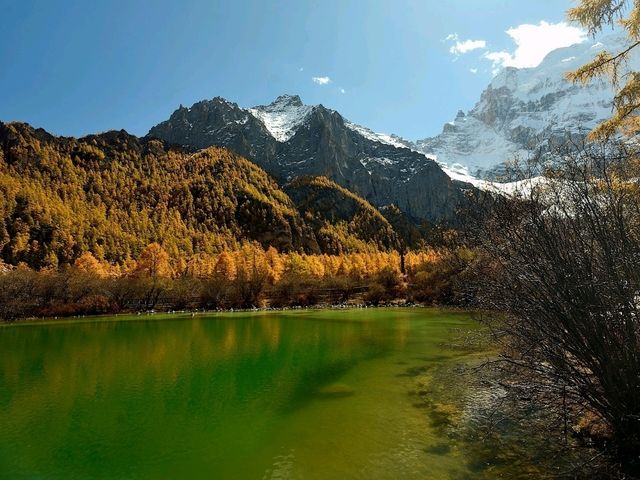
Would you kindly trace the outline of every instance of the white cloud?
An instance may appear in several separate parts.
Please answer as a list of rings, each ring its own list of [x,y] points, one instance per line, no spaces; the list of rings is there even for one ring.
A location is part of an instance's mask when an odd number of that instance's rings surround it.
[[[299,67],[299,72],[303,72],[304,71],[304,67]]]
[[[451,46],[449,52],[455,55],[459,55],[464,54],[477,49],[484,49],[486,46],[486,40],[466,40],[461,42],[460,41],[456,41],[455,45]]]
[[[341,94],[345,94],[346,92],[344,88],[340,88],[340,92]]]
[[[325,85],[331,82],[331,81],[330,77],[326,76],[321,76],[323,77],[312,77],[312,81],[317,84],[320,85]]]
[[[476,68],[470,68],[469,70],[472,74],[476,74],[478,71],[478,69]]]
[[[486,48],[486,40],[466,40],[460,41],[458,35],[455,33],[447,35],[444,41],[454,41],[455,43],[450,47],[449,52],[454,55],[458,56],[478,49],[482,49]]]
[[[510,28],[506,32],[516,44],[516,50],[512,53],[505,51],[491,51],[484,54],[485,58],[492,61],[494,74],[498,72],[501,68],[510,66],[520,68],[538,66],[548,53],[555,49],[583,42],[586,38],[586,31],[563,22],[552,24],[542,21],[538,25],[530,24],[523,24]]]

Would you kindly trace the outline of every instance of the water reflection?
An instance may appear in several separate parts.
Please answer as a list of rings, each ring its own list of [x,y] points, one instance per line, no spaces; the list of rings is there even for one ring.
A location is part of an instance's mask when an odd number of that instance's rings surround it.
[[[425,373],[423,361],[415,361],[421,354],[440,363],[461,354],[441,347],[453,326],[470,326],[466,317],[409,311],[370,312],[314,312],[283,314],[243,314],[159,319],[14,326],[0,329],[0,477],[101,478],[125,477],[202,478],[259,478],[264,474],[288,469],[305,478],[344,478],[344,471],[376,472],[379,479],[398,471],[398,454],[420,464],[406,467],[422,474],[427,470],[424,436],[429,434],[429,416],[415,409],[405,393],[414,376]],[[446,457],[450,452],[436,442],[429,453]],[[449,458],[437,468],[454,468]]]

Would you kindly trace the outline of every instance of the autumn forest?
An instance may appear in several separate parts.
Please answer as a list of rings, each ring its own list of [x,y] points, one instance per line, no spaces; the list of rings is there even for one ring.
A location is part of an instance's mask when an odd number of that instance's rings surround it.
[[[427,247],[426,237],[443,239],[448,233],[413,224],[393,204],[381,212],[357,195],[324,177],[297,177],[282,189],[261,168],[227,150],[213,147],[196,153],[169,147],[154,139],[139,139],[124,132],[111,132],[78,139],[54,137],[26,124],[0,124],[0,189],[3,199],[0,223],[0,249],[5,275],[0,275],[3,317],[77,315],[137,310],[198,308],[213,309],[300,306],[354,302],[376,304],[399,300],[453,302],[450,275],[442,275],[442,268],[462,272],[474,254],[469,250],[443,251]],[[450,258],[465,258],[451,266]],[[442,282],[432,280],[440,273]]]

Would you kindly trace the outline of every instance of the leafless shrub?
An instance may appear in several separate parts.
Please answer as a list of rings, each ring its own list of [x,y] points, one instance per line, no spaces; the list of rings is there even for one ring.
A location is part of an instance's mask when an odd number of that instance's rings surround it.
[[[504,346],[500,359],[501,367],[521,375],[525,397],[533,395],[558,408],[569,406],[590,416],[599,430],[600,440],[623,462],[627,475],[637,475],[640,468],[640,191],[640,165],[634,151],[625,145],[598,144],[576,149],[574,145],[560,152],[554,165],[532,166],[538,171],[544,171],[545,180],[534,184],[523,182],[513,199],[496,202],[480,233],[482,249],[489,266],[477,281],[482,287],[478,303],[482,308],[505,313],[499,319],[487,321]]]

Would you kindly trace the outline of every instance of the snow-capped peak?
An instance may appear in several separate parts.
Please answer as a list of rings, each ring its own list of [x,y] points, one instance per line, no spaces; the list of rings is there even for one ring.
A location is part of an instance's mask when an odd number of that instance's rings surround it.
[[[259,120],[261,120],[271,135],[279,142],[286,142],[294,135],[300,125],[302,125],[314,107],[303,104],[299,96],[295,95],[281,95],[275,101],[268,105],[255,107],[247,110]]]
[[[548,53],[538,66],[529,68],[506,67],[495,76],[482,94],[477,104],[468,113],[459,112],[455,120],[444,125],[442,133],[434,137],[418,140],[415,145],[416,150],[437,156],[439,160],[450,165],[461,164],[472,175],[492,175],[499,172],[505,162],[518,158],[523,159],[544,147],[545,138],[559,139],[568,134],[582,135],[611,116],[614,93],[608,82],[598,79],[584,85],[576,85],[566,79],[565,74],[589,62],[602,49],[613,53],[622,50],[628,41],[627,37],[618,33],[602,37],[598,42],[588,41],[554,50]],[[627,67],[635,72],[640,69],[640,55],[634,52],[629,59]],[[461,175],[459,171],[453,171],[453,175]]]

